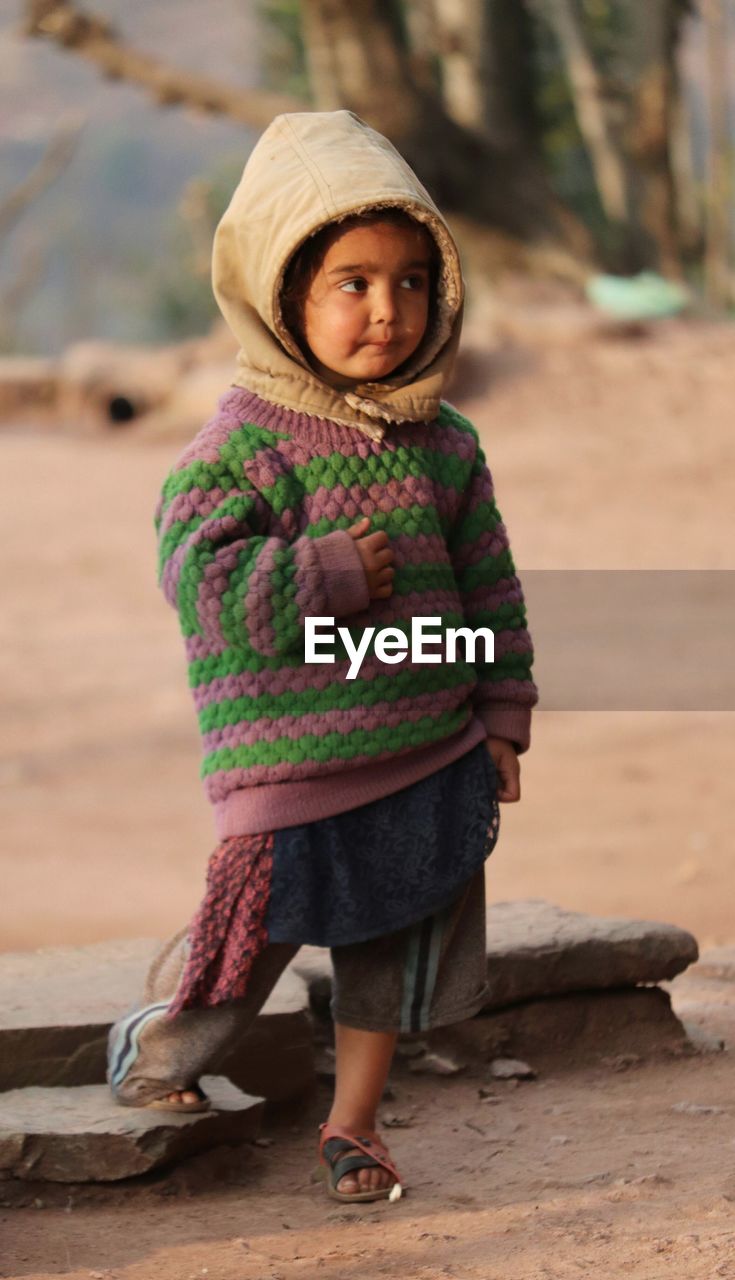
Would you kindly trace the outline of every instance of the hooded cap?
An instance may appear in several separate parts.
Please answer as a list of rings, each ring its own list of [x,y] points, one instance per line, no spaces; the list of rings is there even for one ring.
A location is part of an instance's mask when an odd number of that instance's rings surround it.
[[[458,250],[444,218],[419,180],[390,142],[349,111],[288,113],[275,118],[256,144],[230,202],[217,227],[213,243],[212,288],[221,312],[240,344],[234,385],[246,387],[269,402],[359,428],[374,438],[382,438],[386,424],[393,421],[431,421],[435,416],[454,362],[460,334],[464,289]],[[433,325],[400,376],[363,383],[347,391],[332,388],[315,373],[282,319],[280,295],[287,266],[295,251],[324,225],[375,207],[401,208],[429,229],[439,248],[438,296]]]

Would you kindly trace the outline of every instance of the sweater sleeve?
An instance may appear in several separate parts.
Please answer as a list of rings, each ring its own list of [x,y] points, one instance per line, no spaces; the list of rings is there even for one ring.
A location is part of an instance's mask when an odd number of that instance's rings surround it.
[[[266,658],[298,653],[304,642],[304,621],[307,616],[340,617],[366,609],[370,603],[367,579],[355,543],[345,528],[314,538],[304,534],[292,540],[267,534],[270,512],[266,501],[256,488],[249,488],[245,475],[239,481],[227,465],[196,460],[169,474],[156,509],[155,524],[158,537],[158,580],[168,602],[177,610],[185,638],[200,636],[217,648],[249,648]]]
[[[449,544],[453,568],[461,599],[465,625],[472,628],[487,627],[494,632],[494,663],[483,662],[484,645],[478,640],[475,664],[478,680],[474,695],[476,711],[489,736],[503,737],[513,742],[518,753],[526,752],[530,744],[531,709],[538,700],[538,692],[531,676],[533,653],[531,638],[526,627],[526,609],[520,581],[516,574],[506,529],[495,502],[492,478],[478,439],[476,453],[460,511],[451,530]]]

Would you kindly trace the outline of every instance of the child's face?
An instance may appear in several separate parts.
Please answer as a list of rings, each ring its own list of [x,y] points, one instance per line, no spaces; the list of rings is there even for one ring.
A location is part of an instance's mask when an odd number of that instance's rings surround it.
[[[318,373],[330,385],[341,388],[363,382],[376,382],[385,378],[413,354],[425,334],[429,313],[432,242],[429,233],[417,225],[415,229],[382,222],[346,231],[331,244],[312,282],[304,304],[303,317],[304,335]]]

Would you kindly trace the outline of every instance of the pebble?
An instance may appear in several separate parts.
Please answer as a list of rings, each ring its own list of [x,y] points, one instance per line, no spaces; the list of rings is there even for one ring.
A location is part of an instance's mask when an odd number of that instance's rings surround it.
[[[429,1074],[441,1076],[454,1076],[465,1069],[466,1063],[459,1062],[453,1058],[433,1052],[429,1052],[420,1057],[409,1060],[409,1071],[419,1074]]]
[[[490,1073],[493,1078],[506,1080],[535,1079],[537,1074],[530,1065],[520,1060],[505,1058],[495,1058],[490,1065]]]
[[[672,1106],[671,1110],[676,1113],[695,1115],[720,1115],[727,1114],[726,1109],[721,1107],[710,1105],[698,1104],[691,1102],[681,1102]]]
[[[600,1060],[603,1065],[614,1071],[619,1072],[627,1071],[630,1068],[640,1064],[642,1060],[638,1054],[631,1053],[602,1057]]]

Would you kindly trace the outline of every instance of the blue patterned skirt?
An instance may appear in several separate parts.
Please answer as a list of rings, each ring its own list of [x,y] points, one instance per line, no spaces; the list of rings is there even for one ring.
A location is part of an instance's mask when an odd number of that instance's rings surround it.
[[[484,741],[457,760],[425,778],[390,795],[329,818],[274,832],[270,896],[265,922],[270,941],[331,947],[379,937],[416,922],[450,904],[495,847],[499,825],[496,771]]]

